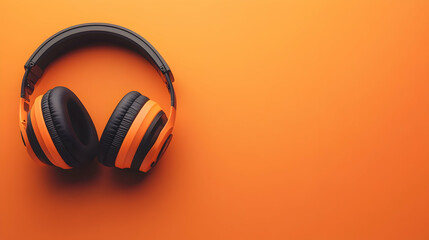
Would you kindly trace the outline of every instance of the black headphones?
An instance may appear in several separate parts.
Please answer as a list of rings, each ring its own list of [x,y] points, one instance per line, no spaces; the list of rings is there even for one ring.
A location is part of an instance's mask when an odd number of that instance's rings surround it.
[[[40,45],[25,64],[25,73],[21,85],[20,116],[20,127],[22,139],[31,157],[44,163],[66,169],[81,166],[98,156],[100,162],[107,166],[122,168],[130,168],[146,172],[154,166],[165,151],[171,140],[176,114],[176,98],[172,83],[174,78],[170,69],[166,62],[150,43],[133,31],[116,25],[103,23],[88,23],[70,27],[55,34]],[[95,127],[86,109],[74,93],[65,87],[56,87],[37,97],[30,107],[29,97],[33,92],[36,84],[43,74],[44,69],[59,56],[71,50],[99,41],[115,44],[132,50],[138,53],[150,62],[163,78],[171,95],[171,105],[168,117],[157,103],[135,91],[126,94],[118,104],[111,116],[105,128],[99,142]]]

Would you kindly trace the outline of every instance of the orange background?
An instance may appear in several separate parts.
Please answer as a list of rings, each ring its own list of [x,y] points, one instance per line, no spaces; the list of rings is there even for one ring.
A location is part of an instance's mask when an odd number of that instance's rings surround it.
[[[1,1],[0,6],[0,153],[0,239],[151,239],[429,239],[429,13],[429,1],[421,1],[143,1]],[[158,49],[173,70],[178,101],[178,114],[172,142],[163,159],[147,177],[104,167],[96,163],[85,169],[66,171],[40,166],[30,159],[22,145],[18,127],[18,99],[24,64],[34,50],[47,38],[61,29],[84,22],[109,22],[129,28],[142,35]],[[78,50],[63,57],[49,67],[32,98],[57,85],[67,86],[77,94],[90,112],[100,135],[117,102],[129,91],[137,90],[160,103],[167,111],[169,102],[165,86],[150,65],[134,53],[113,46],[98,46]]]

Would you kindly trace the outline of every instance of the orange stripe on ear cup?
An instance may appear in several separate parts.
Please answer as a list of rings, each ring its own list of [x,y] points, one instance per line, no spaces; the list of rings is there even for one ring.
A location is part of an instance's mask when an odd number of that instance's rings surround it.
[[[28,102],[24,98],[20,98],[19,118],[20,120],[19,125],[22,138],[27,151],[30,156],[30,158],[37,162],[37,163],[41,165],[46,165],[43,163],[38,159],[31,146],[31,144],[28,138],[27,132],[28,124],[28,115],[29,107]]]
[[[56,163],[52,161],[52,157],[49,152],[43,139],[41,131],[39,130],[39,126],[36,116],[35,112],[39,110],[36,110],[41,107],[37,105],[38,96],[35,101],[31,110],[30,115],[32,122],[33,130],[36,136],[38,142],[44,153],[49,160],[52,164],[56,165]]]
[[[162,148],[162,147],[169,136],[172,132],[174,126],[176,113],[175,112],[175,108],[171,107],[170,114],[167,122],[164,127],[161,131],[157,139],[154,144],[145,157],[139,169],[140,171],[145,172],[149,171],[151,169],[152,165],[153,162],[157,161],[157,158]]]
[[[30,112],[34,131],[38,141],[42,149],[46,156],[52,164],[61,168],[66,169],[72,168],[64,162],[57,150],[55,146],[47,129],[46,125],[44,121],[41,105],[41,101],[43,96],[38,96],[35,100],[31,113]]]
[[[44,163],[40,160],[38,158],[34,152],[34,150],[32,148],[27,136],[27,133],[23,133],[23,135],[24,141],[26,145],[25,144],[28,153],[31,159],[32,159],[38,164],[42,166],[46,166],[47,164]]]
[[[34,151],[28,138],[27,132],[28,124],[24,129],[24,127],[20,129],[23,129],[23,131],[21,130],[22,137],[24,140],[25,146],[28,153],[31,159],[33,159],[37,164],[45,166],[46,164],[39,160]],[[27,118],[26,121],[28,121]]]
[[[119,168],[130,168],[131,166],[132,160],[142,139],[148,128],[157,114],[161,111],[161,107],[155,102],[149,99],[144,105],[137,115],[124,139],[124,140],[119,151],[115,162],[115,166]]]

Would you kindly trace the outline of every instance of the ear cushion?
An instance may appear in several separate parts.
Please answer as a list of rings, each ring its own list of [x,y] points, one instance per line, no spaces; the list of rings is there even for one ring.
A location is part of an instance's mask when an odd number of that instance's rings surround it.
[[[136,117],[138,113],[143,106],[149,99],[146,97],[135,91],[132,91],[124,96],[118,104],[112,114],[102,134],[100,141],[100,148],[99,161],[107,166],[113,167],[120,148],[125,137],[132,123]]]
[[[42,113],[47,129],[58,152],[65,162],[72,167],[76,167],[90,161],[95,158],[98,148],[98,136],[93,122],[86,109],[76,95],[70,90],[64,87],[56,87],[45,94],[42,99]]]

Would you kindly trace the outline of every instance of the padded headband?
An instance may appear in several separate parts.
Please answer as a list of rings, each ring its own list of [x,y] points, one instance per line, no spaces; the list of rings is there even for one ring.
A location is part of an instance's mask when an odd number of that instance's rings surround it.
[[[31,56],[24,66],[25,70],[21,88],[21,97],[28,100],[28,96],[32,94],[34,90],[34,86],[43,74],[43,72],[48,65],[58,57],[73,49],[97,42],[105,42],[121,46],[132,50],[138,53],[148,60],[160,74],[164,76],[166,84],[171,96],[171,106],[176,107],[176,100],[172,82],[174,78],[169,67],[163,58],[149,42],[136,33],[126,28],[111,24],[103,23],[88,23],[73,26],[63,30],[55,34],[41,44]]]

